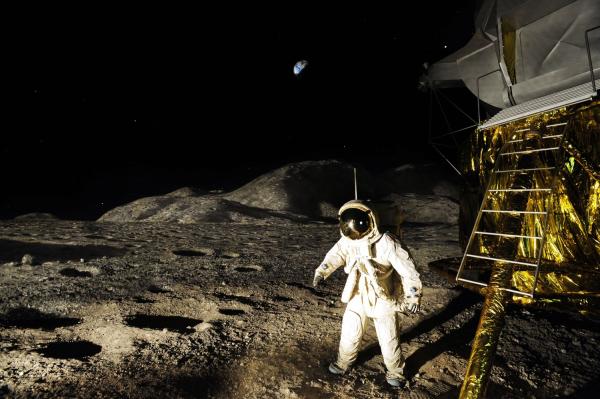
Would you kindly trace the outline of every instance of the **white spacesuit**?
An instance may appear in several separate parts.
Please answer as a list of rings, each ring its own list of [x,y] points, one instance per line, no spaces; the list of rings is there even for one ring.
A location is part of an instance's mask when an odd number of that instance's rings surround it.
[[[327,254],[321,265],[316,269],[313,284],[316,285],[343,265],[348,277],[341,299],[347,306],[343,317],[340,342],[337,360],[328,367],[333,374],[342,374],[356,359],[361,341],[368,318],[373,320],[387,371],[386,379],[390,385],[399,386],[404,383],[403,371],[404,361],[400,346],[398,320],[398,312],[405,311],[415,313],[419,311],[422,285],[412,260],[393,235],[379,232],[377,214],[365,202],[353,200],[340,207],[339,215],[341,238]]]

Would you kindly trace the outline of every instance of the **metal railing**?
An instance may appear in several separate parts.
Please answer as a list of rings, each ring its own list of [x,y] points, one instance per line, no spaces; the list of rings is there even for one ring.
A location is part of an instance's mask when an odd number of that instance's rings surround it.
[[[589,66],[593,91],[596,92],[597,90],[595,81],[595,77],[592,59],[591,55],[591,51],[589,41],[589,32],[593,31],[600,28],[600,25],[589,29],[585,31],[585,40]]]
[[[589,33],[595,30],[600,29],[600,25],[589,29],[585,30],[585,41],[589,67],[592,87],[593,91],[597,93],[596,81],[591,53],[591,49],[589,39]],[[476,78],[477,98],[477,107],[478,121],[478,125],[481,125],[480,108],[480,79],[497,72],[502,72],[501,68],[488,72]]]
[[[456,105],[448,98],[444,98],[449,102],[464,115],[473,121],[473,124],[468,126],[433,137],[431,129],[431,114],[429,118],[430,123],[429,128],[429,143],[440,156],[463,178],[462,174],[459,170],[443,153],[438,147],[444,145],[436,141],[436,139],[444,138],[450,136],[454,139],[454,136],[459,133],[481,125],[481,114],[480,81],[481,79],[498,72],[502,72],[501,67],[492,71],[486,73],[476,78],[477,116],[477,122]],[[594,92],[597,92],[596,81],[591,53],[591,49],[589,39],[589,33],[600,28],[600,26],[596,26],[585,31],[585,41],[591,78],[592,87]],[[432,106],[430,97],[430,99],[430,113]],[[504,79],[504,75],[500,76]],[[439,99],[436,99],[439,104]],[[447,124],[449,123],[445,118]]]

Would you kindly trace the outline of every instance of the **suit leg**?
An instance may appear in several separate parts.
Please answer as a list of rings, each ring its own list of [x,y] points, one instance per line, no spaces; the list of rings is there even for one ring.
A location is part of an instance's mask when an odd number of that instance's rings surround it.
[[[394,377],[403,376],[404,358],[401,351],[400,340],[400,331],[398,327],[398,314],[395,312],[374,319],[374,323],[378,339],[385,365],[388,371],[387,376],[390,377]]]
[[[353,306],[349,303],[343,316],[340,341],[337,360],[335,363],[341,369],[345,370],[356,360],[363,335],[366,326],[367,318],[362,309],[362,306]]]

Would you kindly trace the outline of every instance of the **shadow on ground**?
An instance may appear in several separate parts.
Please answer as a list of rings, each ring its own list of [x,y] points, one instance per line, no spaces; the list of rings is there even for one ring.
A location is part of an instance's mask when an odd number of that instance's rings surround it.
[[[72,245],[29,242],[0,239],[0,262],[19,262],[25,253],[32,255],[37,262],[78,260],[82,258],[87,260],[96,258],[107,257],[118,257],[123,256],[127,253],[127,249],[105,245]]]
[[[141,368],[137,370],[128,370],[127,373],[123,373],[102,377],[103,382],[100,386],[97,379],[93,380],[63,381],[51,388],[42,392],[29,391],[25,392],[13,391],[7,387],[0,387],[0,398],[2,393],[16,397],[36,397],[41,393],[45,397],[118,397],[141,398],[175,397],[180,398],[206,398],[222,392],[226,384],[221,376],[206,376],[197,374],[191,371],[170,372],[163,370],[150,370]]]
[[[468,343],[474,335],[477,326],[478,314],[459,328],[447,334],[435,342],[417,350],[413,355],[406,359],[405,374],[410,380],[418,371],[421,366],[445,351],[456,348],[459,345]],[[422,321],[414,327],[404,332],[401,336],[401,342],[407,342],[413,339],[429,332],[458,315],[479,301],[481,297],[468,291],[464,291],[455,298],[441,311]],[[381,353],[378,343],[373,343],[359,353],[357,360],[357,364],[361,364],[367,362],[374,357]]]

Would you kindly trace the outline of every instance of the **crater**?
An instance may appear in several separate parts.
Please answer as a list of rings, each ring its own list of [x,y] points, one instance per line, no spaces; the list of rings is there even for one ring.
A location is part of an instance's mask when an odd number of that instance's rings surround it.
[[[67,277],[92,277],[93,275],[91,272],[87,271],[81,271],[75,268],[64,268],[59,271],[59,275],[60,274]]]
[[[233,316],[242,315],[246,313],[244,310],[238,309],[219,309],[219,313],[223,314],[224,315]]]
[[[144,304],[151,303],[155,303],[155,301],[153,300],[140,297],[135,297],[134,300],[134,302]]]
[[[152,293],[158,294],[163,293],[168,293],[172,291],[169,287],[162,285],[164,286],[161,286],[153,284],[148,287],[148,291]]]
[[[172,252],[174,255],[186,257],[194,257],[209,256],[214,254],[214,250],[210,248],[200,248],[198,249],[187,249],[173,250]]]
[[[195,331],[194,326],[203,322],[201,320],[177,316],[148,315],[142,314],[137,314],[135,315],[127,316],[124,321],[128,326],[145,329],[161,330],[165,329],[169,331],[185,334],[193,333]]]
[[[96,239],[106,239],[106,237],[102,235],[94,234],[87,234],[89,235],[84,235],[85,238]]]
[[[64,341],[52,342],[48,344],[43,348],[36,350],[39,353],[44,357],[60,359],[84,359],[97,354],[102,351],[102,347],[89,341],[81,340],[83,341]]]
[[[274,296],[272,299],[277,302],[288,302],[293,301],[293,299],[288,297],[277,295],[278,296]]]
[[[327,295],[325,294],[320,292],[314,288],[301,283],[295,282],[285,282],[286,285],[306,290],[310,292],[314,295],[320,297],[324,297]]]
[[[247,297],[241,296],[231,295],[223,293],[215,293],[214,296],[222,300],[224,300],[231,301],[231,300],[254,307],[258,302],[257,301]]]
[[[255,265],[246,265],[244,266],[237,266],[232,269],[235,270],[235,271],[244,273],[257,272],[263,271],[263,269],[261,266]]]
[[[44,313],[36,309],[26,308],[15,308],[0,316],[0,326],[5,327],[11,327],[27,329],[39,329],[47,331],[51,331],[61,327],[69,327],[80,323],[81,319],[77,318],[63,317],[59,317],[55,315]]]

